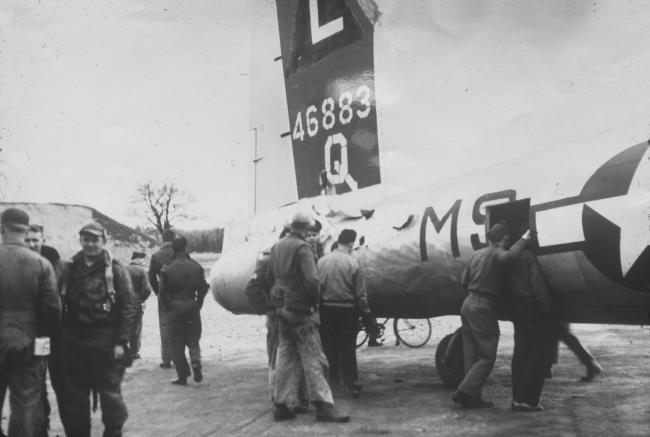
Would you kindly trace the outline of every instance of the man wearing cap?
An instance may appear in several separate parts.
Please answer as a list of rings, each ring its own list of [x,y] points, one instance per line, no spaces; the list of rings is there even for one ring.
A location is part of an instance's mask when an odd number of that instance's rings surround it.
[[[144,259],[146,255],[144,252],[133,251],[130,263],[126,267],[129,274],[138,303],[138,309],[134,323],[134,329],[129,342],[129,349],[133,359],[140,359],[139,351],[141,346],[141,336],[144,310],[146,301],[152,292],[147,273],[144,267]]]
[[[463,303],[461,309],[463,348],[466,375],[451,399],[464,408],[492,408],[493,403],[482,399],[482,389],[495,363],[500,332],[498,324],[497,307],[500,299],[504,297],[506,282],[506,266],[520,256],[528,241],[529,230],[508,250],[510,238],[507,226],[501,222],[492,226],[487,235],[489,242],[488,246],[473,253],[461,279],[461,284],[468,294]]]
[[[172,247],[172,242],[175,237],[175,232],[170,229],[166,229],[162,234],[163,243],[160,249],[152,255],[148,273],[153,292],[158,296],[158,305],[159,327],[161,346],[161,360],[160,368],[171,369],[172,354],[171,345],[169,338],[167,319],[167,313],[164,309],[160,301],[159,292],[159,281],[158,276],[163,267],[168,264],[172,260],[174,253]]]
[[[271,292],[271,303],[278,318],[279,340],[276,361],[276,376],[274,396],[274,421],[294,419],[297,415],[287,406],[296,402],[299,384],[302,374],[299,370],[302,366],[310,399],[316,407],[316,420],[328,422],[349,422],[349,416],[343,415],[334,408],[331,389],[326,379],[327,361],[323,351],[318,328],[317,308],[319,295],[319,285],[314,254],[309,245],[305,240],[309,225],[314,222],[309,214],[298,212],[292,217],[290,234],[275,244],[272,248],[269,261],[273,284]]]
[[[199,343],[202,329],[200,313],[209,286],[205,279],[204,270],[198,263],[191,259],[186,250],[187,242],[184,237],[180,236],[173,241],[172,246],[174,256],[170,263],[163,267],[160,276],[159,298],[167,312],[167,318],[173,359],[177,375],[177,379],[171,382],[176,385],[186,385],[190,371],[185,354],[185,347],[188,346],[194,382],[201,382],[203,378]]]
[[[89,398],[91,389],[99,394],[105,436],[121,436],[123,427],[128,415],[121,393],[121,384],[126,365],[130,365],[127,345],[132,333],[138,304],[127,272],[120,262],[112,258],[106,248],[106,232],[102,225],[93,222],[82,227],[79,232],[82,250],[72,257],[72,261],[66,264],[61,292],[63,307],[63,331],[62,354],[65,365],[64,373],[66,385],[65,399],[60,408],[64,429],[68,436],[89,436],[91,427]]]
[[[353,397],[358,397],[361,386],[358,382],[358,378],[356,354],[356,340],[359,324],[359,315],[371,331],[377,330],[369,309],[363,273],[357,259],[352,256],[357,234],[353,229],[343,229],[338,236],[338,247],[330,254],[320,259],[317,266],[319,275],[322,295],[320,307],[321,327],[321,337],[324,350],[330,366],[330,383],[338,383],[341,377],[345,388]]]
[[[45,374],[45,364],[43,356],[46,352],[35,345],[45,333],[56,334],[60,328],[61,307],[56,287],[56,278],[52,265],[44,258],[30,250],[24,242],[29,226],[29,216],[21,209],[9,208],[0,215],[0,233],[2,237],[0,248],[0,376],[3,386],[9,387],[11,412],[9,423],[9,436],[37,436],[46,433],[43,399],[43,390]]]

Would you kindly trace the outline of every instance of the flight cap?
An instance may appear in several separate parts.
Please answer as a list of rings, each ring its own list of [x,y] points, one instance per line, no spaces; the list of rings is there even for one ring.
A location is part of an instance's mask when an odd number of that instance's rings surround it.
[[[29,218],[28,214],[24,211],[20,209],[14,208],[9,208],[4,211],[0,217],[1,224],[6,226],[16,231],[25,231],[29,230]]]
[[[351,229],[343,229],[340,233],[337,240],[340,245],[350,244],[355,242],[357,235],[356,231]]]
[[[106,232],[105,228],[101,225],[95,222],[90,222],[82,227],[79,232],[80,235],[85,234],[89,234],[106,238]]]
[[[501,221],[491,227],[487,234],[488,238],[491,242],[496,243],[502,240],[508,233],[508,228],[505,222]]]

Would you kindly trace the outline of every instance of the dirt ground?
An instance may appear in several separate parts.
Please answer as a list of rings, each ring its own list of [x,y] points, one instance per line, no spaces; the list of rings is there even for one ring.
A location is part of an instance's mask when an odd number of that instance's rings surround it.
[[[273,423],[267,387],[264,318],[255,316],[236,316],[226,311],[208,297],[202,312],[203,326],[202,348],[205,380],[200,384],[190,383],[186,388],[170,385],[175,371],[160,369],[159,342],[157,323],[157,301],[150,299],[145,313],[142,356],[126,373],[122,391],[130,414],[125,429],[125,436],[233,436],[369,435],[518,436],[650,436],[650,328],[634,326],[574,325],[575,333],[600,361],[606,372],[592,384],[577,382],[585,371],[570,352],[562,345],[559,363],[553,369],[553,377],[545,385],[542,400],[544,413],[510,413],[510,365],[513,343],[511,324],[503,323],[498,359],[484,392],[485,397],[496,402],[496,408],[477,411],[463,411],[451,404],[451,393],[438,379],[434,365],[435,346],[443,336],[454,331],[461,324],[458,316],[433,319],[433,336],[425,347],[418,349],[395,346],[393,334],[387,332],[385,346],[378,348],[362,348],[358,351],[359,369],[364,388],[359,399],[347,398],[335,392],[336,406],[352,415],[349,424],[322,424],[314,422],[313,414],[302,415],[290,422]],[[51,435],[63,435],[52,391],[49,398],[53,404]],[[101,415],[99,411],[93,414],[93,436],[102,434]],[[7,412],[5,408],[3,424],[5,430]]]

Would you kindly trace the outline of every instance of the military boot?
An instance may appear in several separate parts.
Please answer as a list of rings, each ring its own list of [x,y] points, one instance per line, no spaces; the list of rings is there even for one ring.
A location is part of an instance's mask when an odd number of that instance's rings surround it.
[[[313,402],[316,406],[316,421],[323,422],[334,422],[338,423],[349,422],[350,417],[339,412],[331,403],[323,402]]]
[[[276,403],[274,406],[274,421],[284,421],[294,419],[296,418],[296,413],[289,409],[286,404],[280,404]]]

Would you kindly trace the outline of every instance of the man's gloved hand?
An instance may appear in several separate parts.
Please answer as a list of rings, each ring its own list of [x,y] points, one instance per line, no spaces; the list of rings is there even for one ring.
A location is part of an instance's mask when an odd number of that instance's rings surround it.
[[[381,325],[375,322],[375,323],[370,326],[366,326],[366,330],[369,336],[377,338],[382,336],[382,329]]]
[[[377,337],[381,335],[381,325],[378,324],[374,317],[369,314],[362,314],[362,320],[363,324],[367,333],[372,336],[377,336]]]
[[[133,360],[132,355],[130,349],[126,343],[122,344],[118,344],[114,346],[114,359],[120,363],[124,367],[129,367],[133,364]]]

